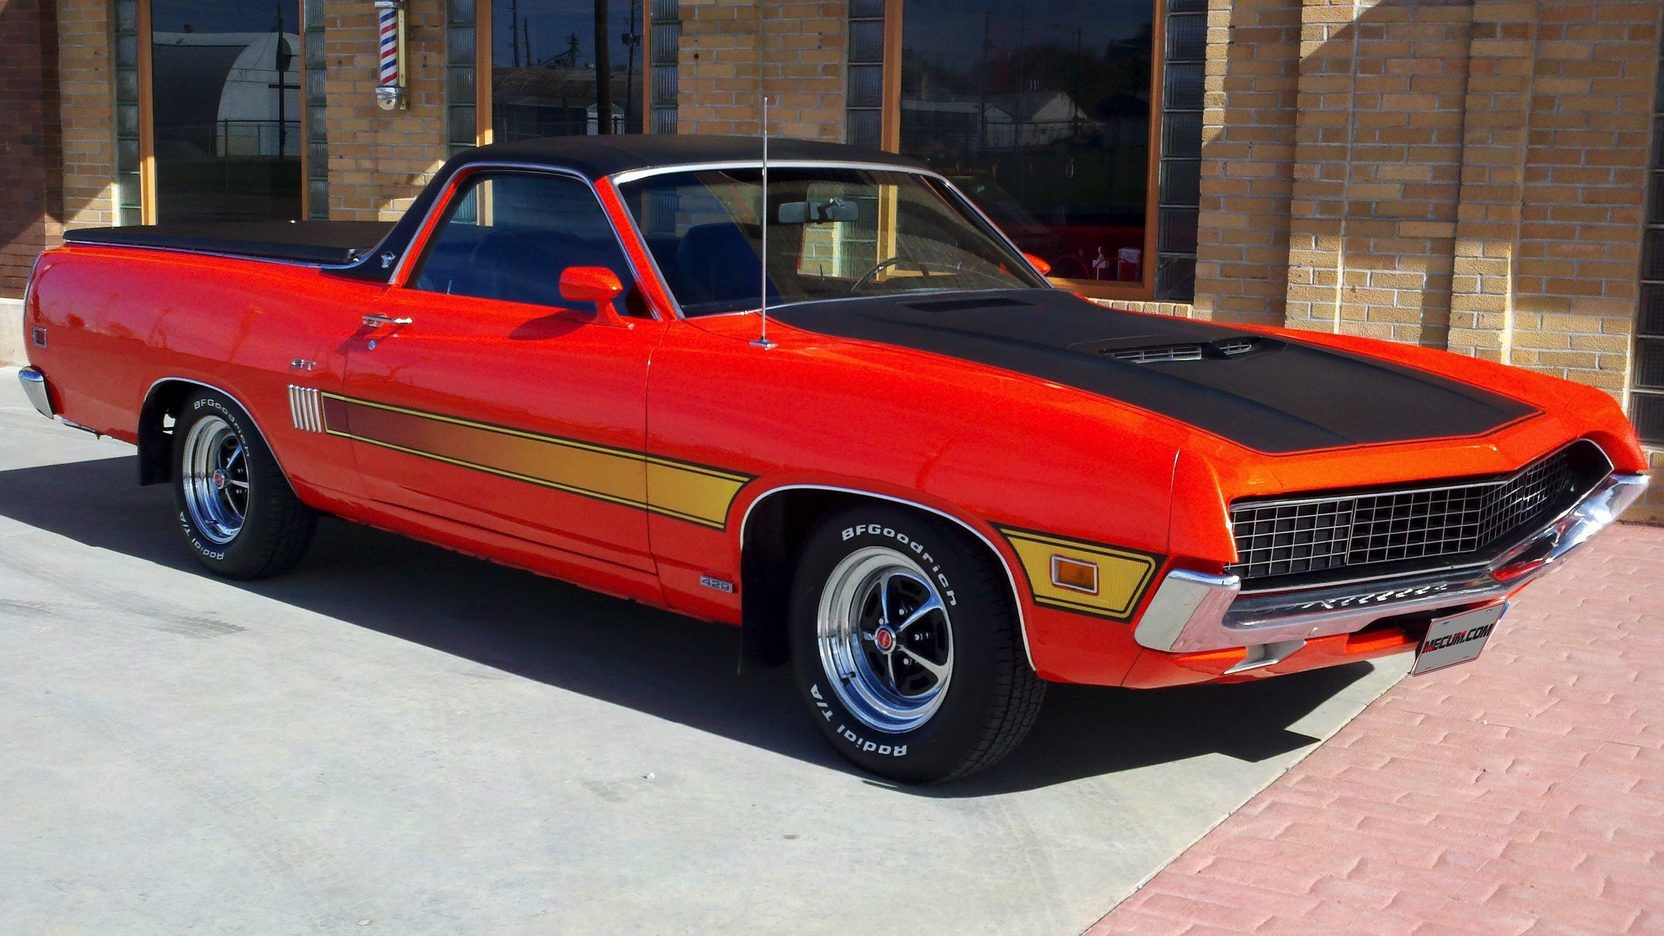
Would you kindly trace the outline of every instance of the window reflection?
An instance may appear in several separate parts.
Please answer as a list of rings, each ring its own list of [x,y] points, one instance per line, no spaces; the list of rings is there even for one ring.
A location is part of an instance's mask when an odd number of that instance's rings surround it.
[[[909,0],[904,7],[900,147],[903,152],[923,159],[972,195],[1023,249],[1050,262],[1053,276],[1133,284],[1142,281],[1148,184],[1154,4],[1147,0]]]
[[[548,136],[640,132],[644,74],[641,55],[643,13],[640,0],[492,0],[492,138],[499,142]]]
[[[152,0],[152,102],[158,219],[165,222],[208,220],[287,219],[299,217],[301,204],[302,68],[298,0]]]

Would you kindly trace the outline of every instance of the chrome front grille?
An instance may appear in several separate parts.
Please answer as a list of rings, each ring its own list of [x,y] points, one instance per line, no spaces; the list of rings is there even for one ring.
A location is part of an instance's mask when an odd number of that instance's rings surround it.
[[[1364,567],[1385,567],[1397,563],[1426,566],[1417,560],[1481,558],[1489,547],[1505,545],[1512,535],[1545,522],[1572,505],[1610,470],[1610,465],[1594,445],[1584,442],[1563,449],[1503,478],[1441,486],[1234,504],[1231,510],[1232,530],[1240,560],[1228,569],[1246,581],[1291,576],[1332,578],[1328,573]]]

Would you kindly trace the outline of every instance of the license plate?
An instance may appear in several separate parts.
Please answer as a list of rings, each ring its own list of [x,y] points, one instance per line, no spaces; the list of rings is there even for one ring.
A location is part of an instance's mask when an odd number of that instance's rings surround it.
[[[1478,656],[1508,606],[1505,601],[1489,606],[1433,620],[1426,637],[1419,647],[1411,675],[1420,675],[1471,661]]]

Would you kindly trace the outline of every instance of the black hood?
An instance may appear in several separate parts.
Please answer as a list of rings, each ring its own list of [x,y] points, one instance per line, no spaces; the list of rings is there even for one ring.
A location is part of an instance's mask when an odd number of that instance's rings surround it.
[[[1093,304],[1062,290],[1033,289],[933,297],[889,297],[792,304],[769,313],[791,326],[822,335],[879,342],[979,363],[1078,388],[1167,416],[1261,452],[1280,453],[1484,434],[1539,412],[1517,400],[1421,371],[1357,355],[1204,322],[1120,312]]]

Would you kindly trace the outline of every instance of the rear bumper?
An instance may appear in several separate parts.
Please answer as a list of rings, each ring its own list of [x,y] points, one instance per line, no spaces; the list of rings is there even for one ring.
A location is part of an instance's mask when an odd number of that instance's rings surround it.
[[[51,418],[56,416],[50,400],[44,375],[35,367],[24,367],[19,372],[18,376],[23,388],[24,394],[41,415]]]
[[[1354,633],[1382,619],[1420,611],[1433,614],[1502,599],[1555,566],[1565,556],[1615,520],[1647,488],[1648,476],[1615,474],[1609,476],[1573,508],[1508,549],[1490,564],[1373,581],[1243,595],[1238,576],[1205,574],[1181,570],[1168,573],[1135,629],[1135,641],[1146,648],[1175,654],[1248,647],[1248,655],[1228,672],[1240,672],[1280,662],[1312,639]]]

